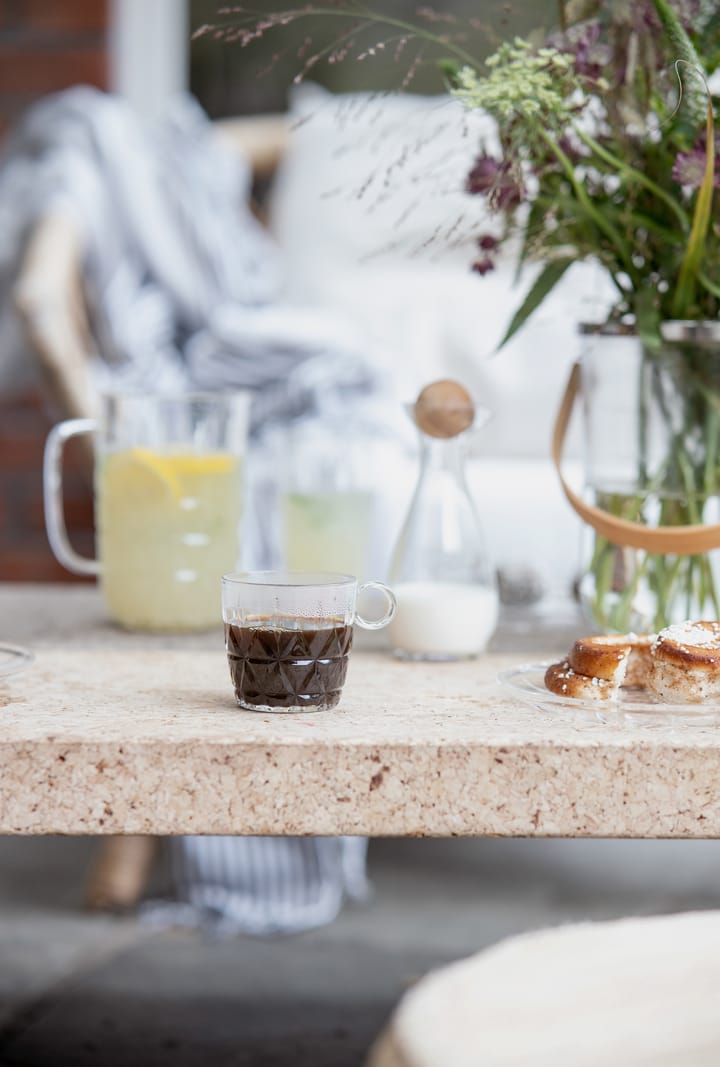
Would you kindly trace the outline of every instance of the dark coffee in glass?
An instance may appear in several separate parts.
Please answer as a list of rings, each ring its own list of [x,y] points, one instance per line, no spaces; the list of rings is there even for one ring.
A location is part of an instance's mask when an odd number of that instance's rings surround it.
[[[287,712],[320,711],[334,708],[339,702],[346,675],[354,624],[367,629],[379,629],[392,618],[396,607],[394,595],[382,583],[371,581],[359,586],[354,576],[313,572],[267,571],[224,575],[222,581],[222,605],[226,644],[231,676],[238,704],[249,710]],[[375,620],[366,619],[357,609],[358,592],[373,589],[382,593],[386,602],[385,614]]]
[[[253,710],[277,711],[306,709],[316,711],[330,709],[338,704],[347,672],[348,658],[352,644],[353,628],[341,619],[272,616],[266,619],[258,618],[225,624],[226,647],[231,676],[238,704]]]

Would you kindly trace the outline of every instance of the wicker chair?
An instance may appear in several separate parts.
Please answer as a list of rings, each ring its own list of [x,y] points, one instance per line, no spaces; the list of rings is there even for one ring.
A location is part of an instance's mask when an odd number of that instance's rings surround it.
[[[61,418],[90,417],[95,411],[95,395],[89,371],[89,357],[94,348],[84,298],[82,240],[71,220],[66,215],[50,214],[38,222],[27,243],[14,293],[14,303],[31,352],[35,357],[48,398]],[[88,878],[86,898],[89,907],[99,909],[125,909],[136,904],[147,881],[156,851],[157,840],[153,837],[128,836],[102,839]],[[288,122],[282,115],[223,120],[217,124],[218,132],[250,160],[255,178],[261,189],[270,180],[283,154],[288,136]],[[83,437],[87,444],[89,473],[92,461],[92,441]]]

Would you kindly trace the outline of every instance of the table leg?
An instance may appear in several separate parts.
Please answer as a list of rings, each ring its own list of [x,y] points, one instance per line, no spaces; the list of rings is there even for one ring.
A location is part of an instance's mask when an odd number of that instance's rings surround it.
[[[89,872],[86,889],[86,905],[93,910],[121,910],[133,907],[138,901],[147,883],[157,848],[158,838],[150,836],[127,835],[105,838],[101,840],[96,858]]]

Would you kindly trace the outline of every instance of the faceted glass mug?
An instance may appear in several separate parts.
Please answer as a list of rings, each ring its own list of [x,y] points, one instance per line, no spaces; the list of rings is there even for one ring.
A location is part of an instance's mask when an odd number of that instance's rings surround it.
[[[365,629],[378,629],[390,622],[397,608],[394,594],[380,582],[370,581],[359,586],[356,578],[346,575],[308,572],[277,571],[228,574],[222,579],[222,606],[229,668],[238,705],[249,710],[268,712],[326,711],[338,704],[346,677],[354,623]],[[367,620],[357,610],[358,593],[376,589],[385,597],[385,613],[376,620]]]
[[[170,632],[208,629],[217,624],[217,583],[222,574],[238,565],[242,508],[243,461],[247,438],[249,394],[241,392],[217,394],[104,394],[99,419],[71,419],[53,428],[46,444],[44,466],[45,515],[49,541],[58,560],[71,572],[98,575],[109,616],[127,629]],[[95,433],[95,487],[97,560],[78,555],[69,543],[63,515],[61,466],[64,444],[71,436]]]

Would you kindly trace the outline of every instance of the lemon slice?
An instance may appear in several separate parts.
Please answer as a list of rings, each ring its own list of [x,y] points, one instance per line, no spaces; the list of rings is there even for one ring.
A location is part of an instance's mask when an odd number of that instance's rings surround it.
[[[186,494],[187,483],[199,478],[229,474],[237,464],[236,458],[230,454],[220,453],[197,454],[191,453],[161,453],[145,447],[136,447],[128,451],[114,455],[108,461],[113,470],[112,478],[116,487],[121,486],[122,493],[127,496],[160,492],[179,502]]]
[[[237,463],[236,457],[225,453],[208,453],[206,454],[177,454],[170,456],[158,457],[162,463],[172,467],[175,474],[178,478],[226,474],[230,473]]]
[[[177,470],[174,457],[165,456],[150,449],[137,447],[126,453],[127,473],[133,481],[145,480],[149,476],[162,484],[163,490],[179,500],[183,493],[182,484]]]

